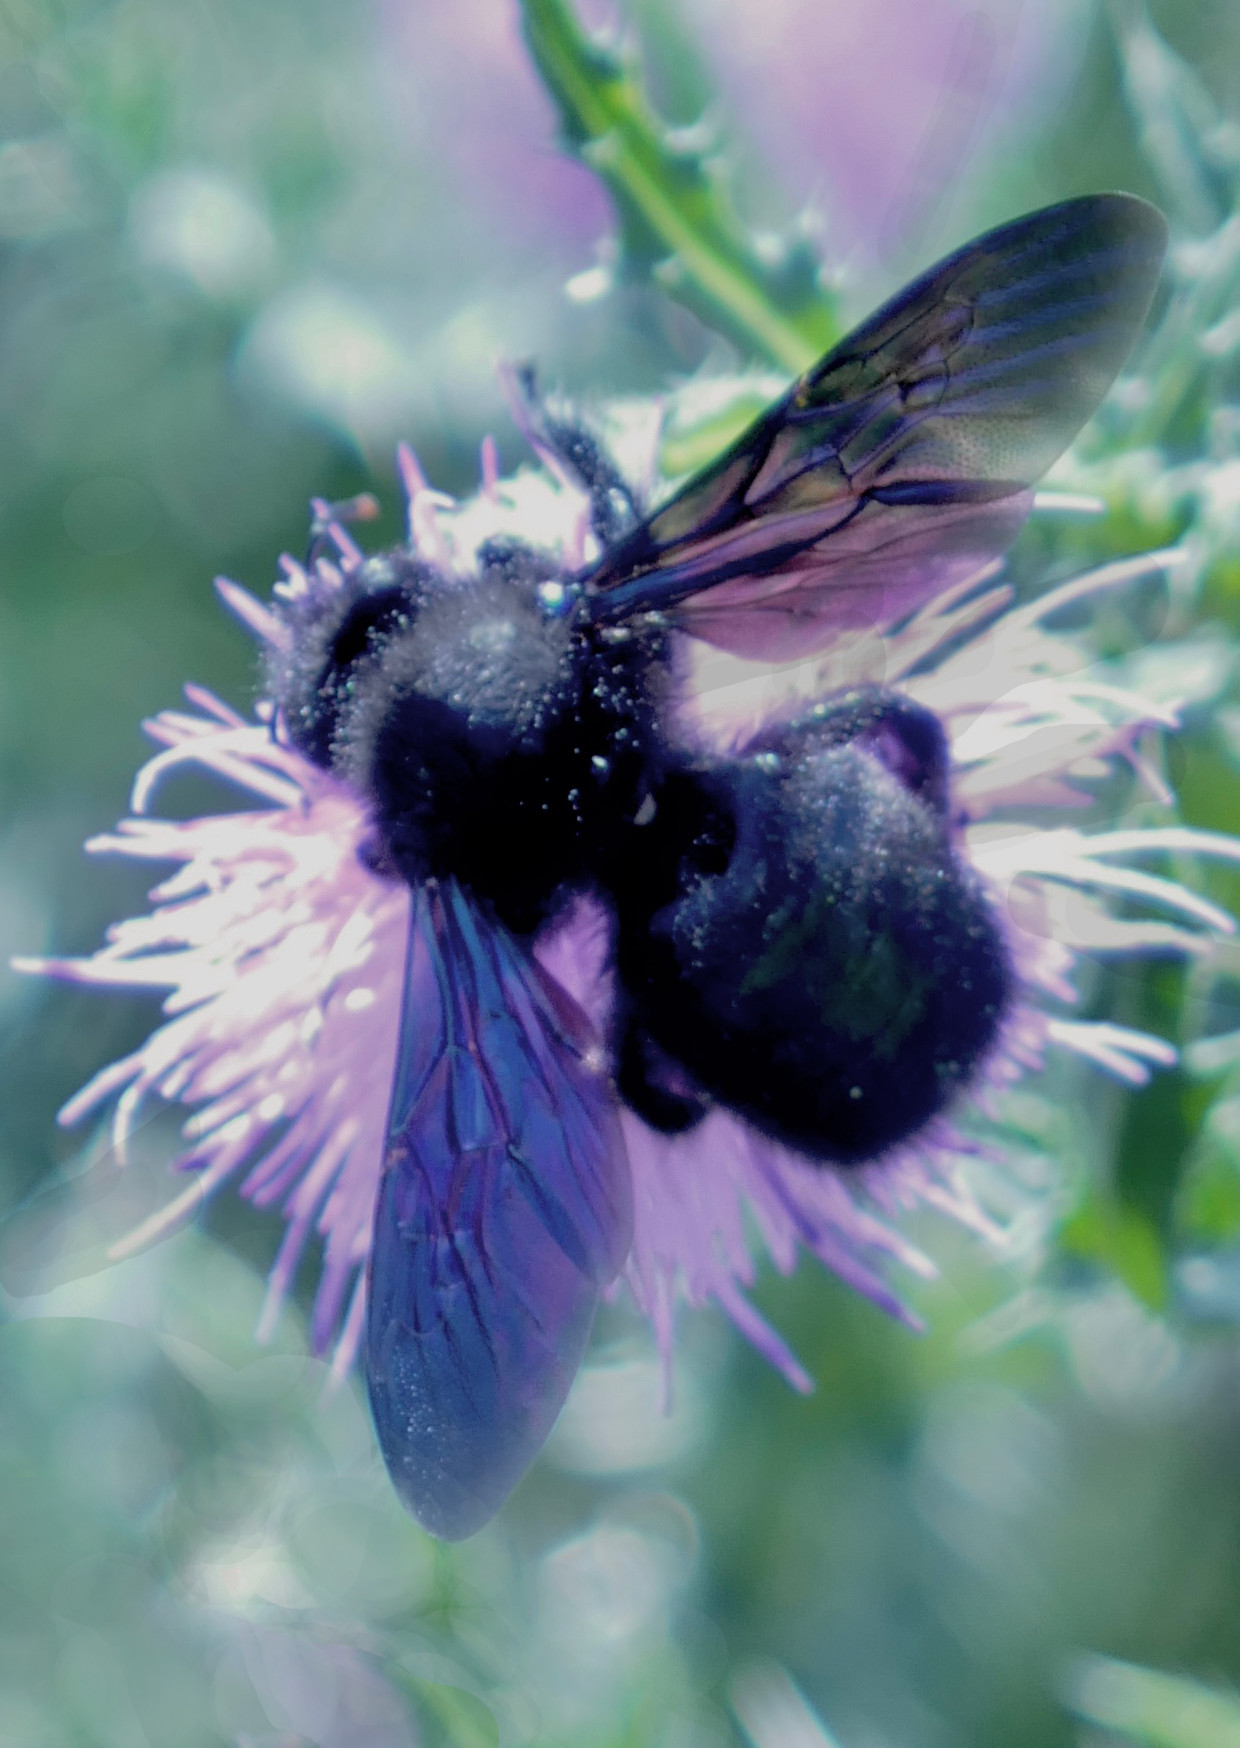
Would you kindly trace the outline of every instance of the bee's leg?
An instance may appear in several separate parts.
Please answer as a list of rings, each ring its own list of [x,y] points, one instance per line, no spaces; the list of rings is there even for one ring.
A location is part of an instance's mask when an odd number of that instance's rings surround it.
[[[603,548],[613,545],[638,523],[640,511],[634,492],[606,453],[598,439],[581,426],[545,417],[545,431],[549,441],[580,480],[590,497],[592,530]]]
[[[711,1107],[713,1099],[694,1084],[686,1072],[659,1048],[635,1019],[630,1017],[624,1022],[620,1037],[616,1069],[617,1089],[625,1103],[649,1126],[663,1134],[681,1134],[695,1127]]]

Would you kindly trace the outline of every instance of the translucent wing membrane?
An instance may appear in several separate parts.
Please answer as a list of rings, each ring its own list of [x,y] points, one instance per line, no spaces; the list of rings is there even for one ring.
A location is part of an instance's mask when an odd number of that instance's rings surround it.
[[[1127,357],[1148,310],[1165,248],[1166,226],[1157,210],[1128,195],[1102,195],[1062,203],[999,228],[959,250],[910,285],[813,367],[717,461],[609,553],[585,583],[596,617],[607,622],[650,610],[668,611],[685,631],[741,654],[779,660],[810,652],[844,626],[888,623],[971,574],[1005,550],[1029,510],[1029,490],[1094,411]]]
[[[630,1187],[610,1086],[601,1065],[591,1064],[585,1017],[506,932],[488,922],[453,882],[415,892],[402,1023],[383,1177],[375,1215],[365,1366],[376,1427],[390,1473],[409,1510],[433,1533],[452,1540],[472,1534],[496,1511],[543,1444],[580,1363],[601,1289],[619,1271],[631,1241]]]

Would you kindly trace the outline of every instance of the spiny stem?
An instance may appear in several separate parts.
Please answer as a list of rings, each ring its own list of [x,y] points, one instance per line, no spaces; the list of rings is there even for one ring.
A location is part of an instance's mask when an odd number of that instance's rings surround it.
[[[731,208],[718,174],[701,151],[681,144],[651,108],[631,69],[584,31],[568,0],[520,0],[524,33],[533,60],[558,109],[565,144],[603,179],[617,205],[625,266],[646,269],[661,287],[750,354],[756,353],[794,374],[813,362],[839,335],[834,304],[819,282],[817,264],[804,242],[790,247],[782,261],[772,266],[760,256]]]

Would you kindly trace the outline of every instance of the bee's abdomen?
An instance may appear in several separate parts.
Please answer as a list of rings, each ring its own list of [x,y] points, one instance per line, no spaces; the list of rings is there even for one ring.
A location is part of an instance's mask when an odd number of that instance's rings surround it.
[[[741,756],[707,765],[692,776],[715,823],[706,840],[712,858],[684,854],[661,904],[657,888],[622,893],[617,966],[630,1002],[628,1021],[684,1069],[698,1088],[798,1152],[839,1165],[872,1160],[916,1134],[972,1082],[992,1049],[1011,1001],[1013,976],[1003,930],[981,883],[954,847],[940,731],[931,717],[906,701],[871,693],[825,709],[819,718],[767,732]]]

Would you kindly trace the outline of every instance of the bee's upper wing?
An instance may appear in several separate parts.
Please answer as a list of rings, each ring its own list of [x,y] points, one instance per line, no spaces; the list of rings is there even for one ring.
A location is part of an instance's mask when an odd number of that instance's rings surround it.
[[[684,630],[738,653],[778,660],[810,652],[843,626],[887,624],[1003,552],[1030,508],[1029,490],[1098,405],[1128,354],[1147,312],[1165,248],[1167,226],[1156,209],[1129,195],[1099,195],[1043,209],[976,239],[916,280],[815,365],[719,459],[609,553],[585,583],[597,618],[608,622],[648,610],[667,611]]]
[[[601,1064],[591,1064],[586,1018],[506,932],[485,920],[453,882],[415,892],[404,1010],[371,1262],[364,1364],[377,1432],[391,1476],[406,1505],[427,1529],[450,1540],[471,1534],[495,1512],[541,1448],[580,1364],[601,1289],[616,1275],[628,1252],[631,1234],[630,1187],[613,1097]]]

